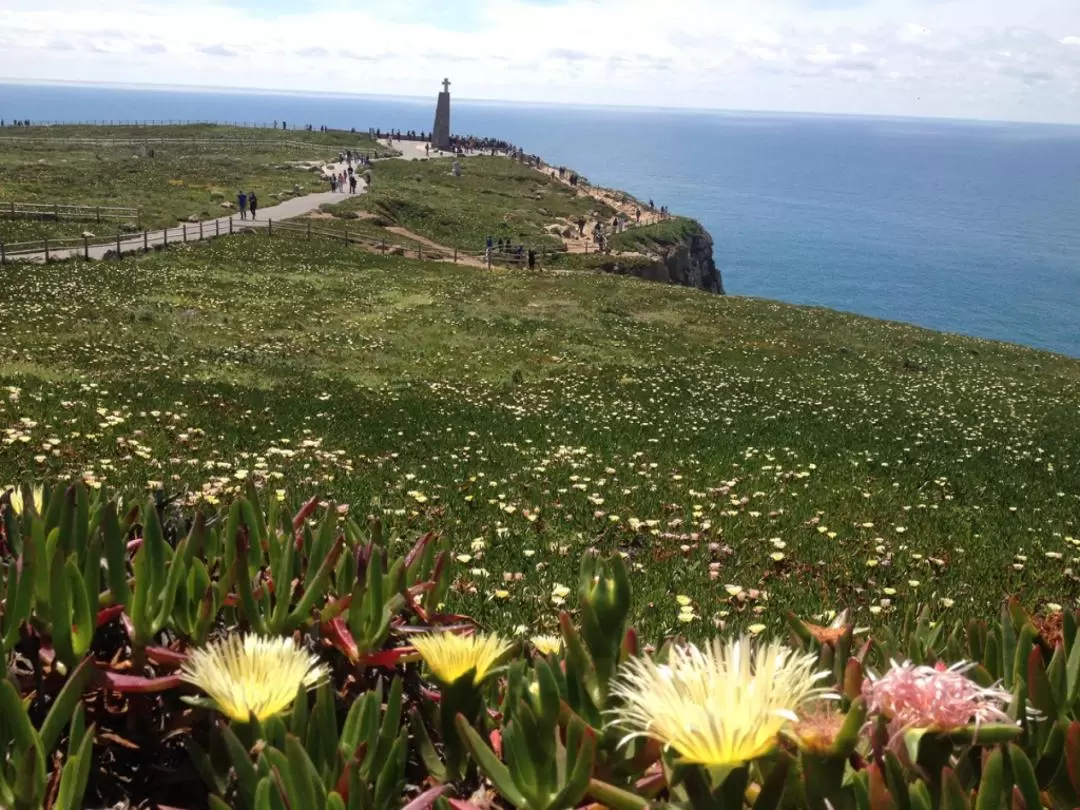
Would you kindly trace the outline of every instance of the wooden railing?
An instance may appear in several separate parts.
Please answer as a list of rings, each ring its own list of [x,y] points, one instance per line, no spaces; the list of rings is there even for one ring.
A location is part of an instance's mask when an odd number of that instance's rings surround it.
[[[148,252],[152,249],[249,231],[256,233],[263,230],[268,237],[281,236],[308,239],[319,238],[350,246],[357,246],[382,253],[400,251],[400,255],[421,259],[457,261],[468,258],[484,261],[489,265],[523,266],[527,261],[527,250],[519,256],[495,251],[465,251],[450,247],[437,248],[409,239],[388,234],[386,238],[314,227],[311,222],[281,221],[239,221],[230,218],[198,222],[160,230],[137,233],[119,233],[107,242],[90,242],[90,237],[53,238],[13,243],[0,243],[0,266],[13,262],[28,261],[48,261],[79,257],[89,260],[94,253],[102,257],[107,253],[119,257],[126,253]],[[545,257],[547,252],[545,247],[536,253],[537,258]]]
[[[43,219],[65,219],[101,222],[107,220],[132,221],[137,225],[140,220],[139,208],[112,206],[99,206],[64,203],[43,203],[8,201],[0,201],[0,217],[23,217]]]

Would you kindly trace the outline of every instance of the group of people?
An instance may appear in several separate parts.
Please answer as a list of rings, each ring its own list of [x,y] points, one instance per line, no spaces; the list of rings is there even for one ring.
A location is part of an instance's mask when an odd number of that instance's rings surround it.
[[[496,241],[490,234],[486,241],[486,259],[489,266],[495,254],[509,257],[509,261],[516,264],[527,263],[528,269],[533,270],[536,266],[536,253],[534,249],[526,249],[520,244],[514,246],[509,238],[500,238]]]
[[[10,125],[16,127],[28,127],[32,125],[29,119],[25,120],[13,120]],[[4,120],[0,118],[0,128],[6,125]]]
[[[249,212],[251,220],[255,220],[258,206],[257,198],[254,191],[247,193],[240,191],[237,194],[237,206],[241,220],[246,220]]]
[[[332,192],[337,192],[344,193],[347,185],[350,194],[355,194],[357,187],[357,177],[353,169],[350,165],[347,173],[343,171],[335,175],[332,172],[329,177],[330,186]]]
[[[371,160],[369,154],[348,149],[339,153],[338,162],[342,163],[346,163],[351,167],[355,161],[360,166],[371,166]]]

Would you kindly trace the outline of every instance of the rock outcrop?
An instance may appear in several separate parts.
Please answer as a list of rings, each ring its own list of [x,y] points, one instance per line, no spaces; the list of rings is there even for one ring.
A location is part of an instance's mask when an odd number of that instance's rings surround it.
[[[632,240],[632,251],[606,255],[600,269],[620,274],[636,276],[647,280],[691,287],[718,294],[724,294],[722,276],[716,265],[713,253],[714,243],[710,234],[695,220],[677,219],[657,226],[632,230],[623,235],[623,243]],[[624,250],[631,245],[619,244]]]

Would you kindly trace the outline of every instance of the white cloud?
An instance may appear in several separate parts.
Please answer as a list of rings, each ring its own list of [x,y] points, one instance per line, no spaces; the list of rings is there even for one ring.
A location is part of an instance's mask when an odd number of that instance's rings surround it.
[[[0,12],[0,77],[231,86],[277,89],[430,95],[443,75],[451,75],[457,95],[475,98],[629,104],[1080,121],[1080,4],[1075,0],[875,0],[841,4],[811,0],[572,0],[553,5],[517,0],[464,0],[459,4],[420,0],[376,5],[353,0],[295,5],[286,13],[272,14],[266,6],[238,7],[239,0],[119,0],[104,8],[88,8],[84,0],[5,0]]]

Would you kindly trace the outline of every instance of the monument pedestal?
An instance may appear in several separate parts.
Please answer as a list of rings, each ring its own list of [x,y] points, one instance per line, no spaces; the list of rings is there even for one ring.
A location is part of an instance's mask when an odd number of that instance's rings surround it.
[[[448,79],[443,81],[444,89],[439,95],[438,99],[434,126],[433,126],[431,142],[434,148],[443,151],[452,151],[450,136],[450,96],[449,89],[450,83]]]

